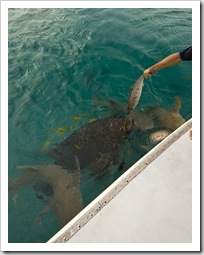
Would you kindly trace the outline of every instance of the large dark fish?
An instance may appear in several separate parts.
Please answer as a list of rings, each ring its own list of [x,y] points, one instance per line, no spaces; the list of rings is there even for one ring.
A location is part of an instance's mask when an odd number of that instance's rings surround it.
[[[124,116],[120,117],[112,117],[101,119],[83,126],[76,131],[48,153],[57,165],[59,165],[66,169],[71,169],[75,167],[74,155],[76,155],[79,160],[81,169],[87,167],[91,168],[95,166],[99,168],[93,170],[99,173],[103,171],[110,165],[115,163],[118,158],[118,154],[119,150],[125,139],[130,134],[133,129],[134,125],[133,121]]]
[[[22,188],[27,185],[35,183],[35,188],[45,194],[47,194],[47,186],[48,188],[48,195],[49,199],[40,215],[44,214],[49,210],[54,211],[62,227],[73,218],[83,208],[83,203],[80,188],[80,168],[91,168],[96,176],[100,176],[106,173],[107,169],[118,160],[119,150],[124,141],[133,129],[134,125],[133,121],[125,117],[109,117],[85,125],[81,127],[56,147],[49,152],[49,154],[54,160],[55,164],[43,166],[23,166],[18,168],[25,169],[23,173],[9,183],[9,197],[14,197],[17,192]]]
[[[133,86],[130,93],[128,101],[128,105],[127,112],[128,114],[133,112],[139,101],[142,91],[142,90],[144,83],[144,78],[143,73],[137,80]]]

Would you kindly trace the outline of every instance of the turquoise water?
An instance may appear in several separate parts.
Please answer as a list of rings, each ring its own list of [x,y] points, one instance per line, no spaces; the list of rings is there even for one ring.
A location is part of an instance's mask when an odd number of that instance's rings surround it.
[[[52,159],[47,156],[46,152],[62,141],[78,128],[91,121],[102,118],[108,115],[109,107],[98,106],[95,101],[95,97],[100,97],[107,101],[111,98],[126,106],[130,88],[143,71],[169,54],[179,51],[191,45],[192,24],[191,9],[9,9],[8,50],[9,84],[9,164],[8,175],[10,181],[21,174],[21,170],[17,169],[16,166],[23,165],[44,165],[53,163]],[[36,220],[44,205],[44,201],[37,198],[31,184],[20,191],[17,198],[9,201],[9,242],[45,242],[60,229],[56,216],[51,211],[45,214],[41,222]],[[187,121],[192,115],[192,69],[191,62],[183,62],[177,66],[159,71],[157,76],[145,80],[145,85],[137,109],[141,110],[148,106],[159,105],[167,109],[173,104],[175,96],[179,96],[182,100],[181,114]],[[124,160],[124,167],[122,171],[118,171],[118,166],[114,166],[110,174],[99,181],[84,172],[81,177],[81,190],[85,206],[90,202],[136,161],[147,152],[137,145],[146,142],[147,134],[142,132],[138,135],[132,135],[121,149],[120,153]]]

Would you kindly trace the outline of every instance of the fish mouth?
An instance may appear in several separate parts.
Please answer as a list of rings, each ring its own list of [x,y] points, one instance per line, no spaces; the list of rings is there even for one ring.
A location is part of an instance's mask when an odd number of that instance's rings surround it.
[[[127,114],[129,114],[133,112],[134,108],[130,107],[132,108],[128,107],[127,112]]]
[[[164,140],[171,132],[168,130],[164,129],[162,130],[158,130],[150,134],[149,139],[150,143],[155,144],[160,142]]]
[[[130,112],[130,108],[128,106],[127,110],[127,114],[131,113]]]

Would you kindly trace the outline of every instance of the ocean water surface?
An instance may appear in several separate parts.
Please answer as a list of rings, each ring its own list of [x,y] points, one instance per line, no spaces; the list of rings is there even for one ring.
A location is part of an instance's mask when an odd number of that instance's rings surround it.
[[[144,70],[170,54],[184,49],[191,45],[192,39],[192,16],[191,9],[62,9],[9,9],[8,34],[8,68],[9,114],[8,118],[9,128],[9,162],[8,177],[10,181],[21,175],[23,171],[16,166],[31,165],[46,165],[55,163],[46,153],[61,142],[79,128],[89,123],[114,114],[109,103],[110,99],[119,102],[123,107],[127,107],[127,101],[131,86]],[[48,211],[40,218],[38,218],[47,200],[41,196],[36,196],[32,183],[20,189],[14,197],[10,198],[8,203],[9,213],[8,238],[10,243],[35,243],[46,242],[61,228],[57,218],[53,211]],[[187,120],[192,117],[192,67],[191,62],[183,62],[176,66],[159,71],[156,75],[149,79],[145,79],[145,84],[136,111],[144,110],[148,106],[159,106],[170,109],[175,100],[175,96],[179,96],[183,102],[179,113]],[[83,197],[84,207],[88,204],[134,163],[147,153],[149,132],[134,132],[121,147],[119,164],[112,166],[111,171],[101,178],[96,178],[85,171],[81,171],[81,178],[80,189]]]

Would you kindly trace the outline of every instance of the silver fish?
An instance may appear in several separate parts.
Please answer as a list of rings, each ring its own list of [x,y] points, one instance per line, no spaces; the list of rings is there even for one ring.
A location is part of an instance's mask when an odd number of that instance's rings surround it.
[[[135,108],[139,101],[141,94],[144,83],[144,78],[143,73],[137,80],[133,86],[130,93],[128,101],[128,105],[127,112],[128,114],[133,112]]]

